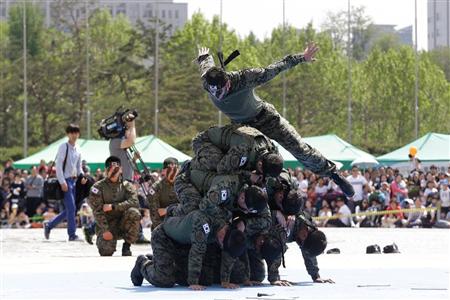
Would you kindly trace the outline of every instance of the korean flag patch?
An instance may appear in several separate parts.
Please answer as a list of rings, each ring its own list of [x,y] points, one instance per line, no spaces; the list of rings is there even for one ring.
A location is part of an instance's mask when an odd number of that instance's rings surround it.
[[[227,200],[228,196],[228,191],[226,189],[222,189],[224,190],[221,190],[221,201],[223,202]]]
[[[155,194],[155,190],[153,188],[149,188],[149,191],[150,195],[154,195]]]
[[[204,223],[206,224],[203,224],[203,229],[206,235],[208,235],[210,232],[209,224],[208,223]]]
[[[100,192],[97,188],[93,186],[91,189],[91,192],[94,194],[98,194]]]
[[[241,157],[239,165],[239,167],[241,167],[245,165],[247,161],[247,157],[246,156],[242,156],[244,157]]]

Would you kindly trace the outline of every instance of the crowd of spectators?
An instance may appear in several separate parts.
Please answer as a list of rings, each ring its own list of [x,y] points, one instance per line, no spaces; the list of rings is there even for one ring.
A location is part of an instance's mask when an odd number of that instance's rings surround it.
[[[63,209],[63,200],[46,199],[44,191],[44,184],[46,180],[56,177],[56,171],[52,160],[48,164],[42,159],[39,166],[33,166],[30,170],[13,169],[13,160],[8,160],[0,171],[0,201],[1,205],[0,212],[0,228],[42,228],[44,222],[51,220],[54,217]],[[77,226],[80,227],[88,225],[95,220],[91,209],[84,199],[78,204],[77,222]],[[95,182],[102,179],[105,171],[99,168],[92,174],[90,168],[84,160],[82,166],[85,175],[92,177]],[[147,228],[151,226],[150,214],[148,208],[142,208],[141,211],[143,217],[141,222],[143,227]],[[143,207],[145,207],[144,194],[140,185],[136,184],[141,202]],[[154,180],[158,180],[161,175],[157,172],[153,172],[152,176]],[[66,227],[65,222],[59,226]]]
[[[327,177],[320,177],[310,172],[299,169],[290,170],[300,193],[305,194],[305,202],[304,209],[314,217],[319,217],[316,221],[318,226],[349,227],[443,227],[448,228],[450,219],[449,209],[450,205],[450,190],[449,185],[450,167],[445,171],[438,171],[437,167],[433,165],[427,171],[420,169],[411,171],[407,176],[402,175],[399,170],[389,167],[370,168],[365,170],[354,167],[349,171],[342,172],[355,189],[355,196],[348,199],[344,197],[338,186]],[[377,213],[365,215],[364,212],[394,211],[393,213],[377,214]],[[410,212],[394,212],[400,209],[414,209],[412,208],[423,209]],[[361,214],[349,218],[351,213]]]
[[[337,185],[327,177],[320,177],[310,171],[299,168],[289,170],[294,180],[294,184],[305,200],[304,210],[314,217],[318,226],[351,227],[449,227],[450,215],[450,190],[449,186],[450,166],[446,172],[438,171],[437,166],[431,166],[428,171],[422,170],[415,170],[404,176],[397,170],[390,167],[384,167],[362,170],[354,167],[349,171],[342,171],[356,191],[354,197],[349,199],[345,198]],[[0,201],[1,205],[0,216],[0,227],[5,228],[40,228],[44,222],[54,217],[62,208],[62,201],[44,198],[44,182],[48,179],[56,176],[53,162],[41,161],[40,165],[27,170],[13,169],[13,160],[8,160],[0,172]],[[78,226],[84,226],[93,221],[92,211],[86,202],[81,202],[77,217]],[[84,160],[82,164],[84,173],[97,181],[103,178],[103,169],[97,169],[93,174]],[[439,210],[418,210],[411,212],[397,212],[381,214],[361,214],[367,212],[392,211],[410,208],[439,208]],[[143,228],[151,227],[151,221],[148,209],[141,209]],[[136,183],[136,187],[140,192],[141,206],[145,207],[144,195],[140,186]],[[160,174],[155,171],[152,175],[154,180],[159,179]],[[358,213],[351,218],[350,213]]]

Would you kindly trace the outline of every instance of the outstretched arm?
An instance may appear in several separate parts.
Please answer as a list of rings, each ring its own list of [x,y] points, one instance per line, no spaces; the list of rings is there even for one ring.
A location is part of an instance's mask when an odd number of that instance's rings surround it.
[[[209,48],[204,47],[200,47],[198,52],[198,56],[196,60],[196,61],[199,65],[200,75],[203,76],[206,72],[209,69],[215,65],[213,58],[209,53]]]
[[[283,71],[287,70],[292,68],[300,63],[309,62],[314,61],[314,57],[316,53],[319,49],[314,43],[309,43],[303,54],[288,55],[281,60],[274,63],[264,68],[257,68],[247,69],[236,72],[231,72],[232,84],[236,89],[247,88],[253,88],[263,84],[269,81]]]

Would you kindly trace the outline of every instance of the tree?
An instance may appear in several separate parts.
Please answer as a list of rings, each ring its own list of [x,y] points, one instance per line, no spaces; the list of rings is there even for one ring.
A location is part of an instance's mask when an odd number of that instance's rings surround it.
[[[372,22],[371,18],[367,15],[363,6],[359,7],[353,7],[352,5],[350,15],[350,35],[352,59],[361,60],[366,57],[367,46],[373,34]],[[322,30],[329,33],[331,36],[335,49],[342,50],[347,49],[348,35],[348,11],[344,10],[335,13],[329,12],[326,20],[322,25]]]

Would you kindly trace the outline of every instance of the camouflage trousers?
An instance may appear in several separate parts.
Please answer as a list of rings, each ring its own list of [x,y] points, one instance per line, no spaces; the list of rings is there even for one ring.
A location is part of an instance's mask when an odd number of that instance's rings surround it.
[[[222,161],[224,154],[219,147],[218,147],[211,142],[209,137],[207,131],[203,131],[199,133],[193,138],[192,143],[192,147],[195,155],[191,162],[191,168],[200,170],[205,171],[217,172],[218,163]]]
[[[189,249],[188,247],[181,247],[175,243],[165,232],[161,224],[153,230],[151,239],[153,256],[152,260],[148,260],[141,265],[141,274],[148,282],[157,287],[169,288],[174,286],[176,283],[186,285],[187,277],[187,268],[181,268],[179,267],[187,264]],[[182,262],[186,259],[186,263]]]
[[[195,210],[199,208],[199,204],[202,198],[201,194],[191,182],[189,178],[189,172],[184,170],[178,174],[175,180],[174,187],[176,193],[180,203],[178,204],[177,208],[173,210],[172,214],[175,216],[181,216],[186,215]]]
[[[215,284],[221,284],[221,271],[223,266],[222,257],[222,249],[218,245],[214,243],[215,244],[208,244],[207,251],[202,265],[202,269],[199,280],[199,284],[205,286],[209,286]],[[240,259],[236,259],[232,267],[230,275],[230,283],[240,284],[244,283],[248,278],[248,268],[247,264],[244,259],[238,258]]]
[[[117,217],[108,219],[109,230],[113,235],[113,239],[108,241],[103,239],[102,232],[98,232],[97,237],[96,243],[100,256],[112,256],[116,249],[117,240],[122,239],[131,244],[135,242],[139,236],[140,226],[140,220],[141,216],[139,210],[136,208],[130,208],[124,212],[121,217]]]
[[[256,128],[268,137],[276,141],[296,158],[306,168],[319,175],[328,175],[337,169],[334,163],[327,159],[316,149],[302,141],[301,137],[292,125],[277,112],[273,105],[263,102],[263,106],[262,110],[255,119],[245,123],[247,125]]]

